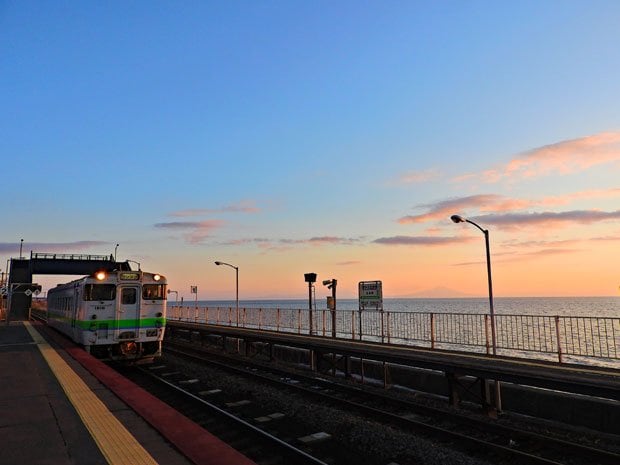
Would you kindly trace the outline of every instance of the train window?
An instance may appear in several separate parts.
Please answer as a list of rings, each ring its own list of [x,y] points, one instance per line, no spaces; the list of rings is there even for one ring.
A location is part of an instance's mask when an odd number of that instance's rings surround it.
[[[142,288],[142,298],[146,300],[164,300],[166,295],[165,290],[165,284],[144,284]]]
[[[135,288],[124,288],[123,290],[122,288],[121,300],[122,304],[128,305],[131,304],[135,304],[136,302],[136,298],[137,294]]]
[[[115,300],[116,296],[116,286],[113,284],[86,284],[84,292],[84,300],[89,301],[104,301]]]

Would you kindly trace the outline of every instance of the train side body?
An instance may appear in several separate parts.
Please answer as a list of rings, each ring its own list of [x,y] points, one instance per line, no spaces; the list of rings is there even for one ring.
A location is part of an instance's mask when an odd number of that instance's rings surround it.
[[[148,361],[160,355],[166,320],[166,279],[161,275],[139,271],[116,271],[95,276],[87,276],[68,283],[59,285],[47,292],[48,324],[63,333],[98,358],[110,360]]]

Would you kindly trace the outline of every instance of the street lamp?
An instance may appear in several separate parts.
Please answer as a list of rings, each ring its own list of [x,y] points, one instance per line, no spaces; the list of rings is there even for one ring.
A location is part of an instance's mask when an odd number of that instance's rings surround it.
[[[22,258],[22,250],[24,239],[21,239],[20,242],[20,252],[19,257],[21,261]]]
[[[491,270],[489,236],[489,230],[484,229],[474,222],[459,215],[453,215],[449,218],[455,223],[459,223],[466,222],[471,224],[483,232],[485,239],[488,282],[489,302],[491,324],[492,346],[492,350],[494,357],[496,354],[496,333],[495,318],[493,302],[492,279]],[[500,382],[495,379],[495,406],[499,412],[501,410],[501,403]]]
[[[175,294],[175,307],[177,306],[178,298],[178,291],[168,289],[167,292],[168,294],[173,293]]]
[[[214,263],[219,266],[221,265],[225,265],[235,269],[236,279],[236,325],[239,326],[239,277],[238,279],[239,273],[239,269],[237,266],[231,265],[231,264],[219,261],[215,261]]]
[[[114,254],[114,260],[116,263],[117,259],[117,250],[119,246],[118,242],[115,247]]]
[[[495,318],[493,302],[492,280],[490,256],[489,237],[489,230],[484,229],[474,222],[459,215],[452,215],[451,220],[455,223],[467,222],[473,225],[481,231],[482,231],[485,237],[488,284],[489,302],[491,323],[492,343],[492,347],[493,355],[496,355],[496,337]]]

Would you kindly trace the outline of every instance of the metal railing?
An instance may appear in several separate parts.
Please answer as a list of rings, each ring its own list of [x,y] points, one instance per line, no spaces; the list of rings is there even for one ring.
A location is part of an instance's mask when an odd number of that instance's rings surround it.
[[[31,253],[31,259],[51,259],[72,260],[105,261],[109,261],[113,260],[113,255],[101,255],[79,254],[67,254],[45,253]]]
[[[546,358],[556,359],[560,362],[590,363],[594,360],[619,367],[617,362],[620,358],[620,318],[529,315],[509,315],[495,315],[497,354],[502,356]],[[349,339],[458,351],[474,351],[491,355],[491,323],[489,314],[470,313],[439,313],[356,311],[336,311],[336,337]],[[307,309],[271,308],[240,308],[238,315],[235,307],[217,307],[171,306],[167,318],[174,320],[249,328],[310,335],[309,327],[313,328],[313,335],[331,337],[332,331],[332,312],[328,310],[316,310],[312,311],[313,325],[308,324],[310,314]]]

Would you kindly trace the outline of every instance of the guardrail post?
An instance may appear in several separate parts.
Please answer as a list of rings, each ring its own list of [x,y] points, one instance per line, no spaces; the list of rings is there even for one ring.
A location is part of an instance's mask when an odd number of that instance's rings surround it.
[[[228,309],[228,325],[231,326],[232,326],[232,309],[230,306]]]
[[[262,308],[259,308],[259,312],[258,327],[259,331],[261,329],[262,321]]]
[[[391,342],[390,327],[390,312],[388,312],[387,315],[387,332],[388,344],[392,343]]]
[[[207,307],[205,307],[205,324],[208,324],[208,318],[209,308]]]
[[[362,308],[360,308],[359,311],[359,338],[360,342],[363,338],[362,333]]]
[[[298,309],[298,334],[301,334],[301,309]]]
[[[557,341],[558,355],[559,363],[563,363],[562,356],[562,351],[560,339],[560,325],[559,323],[560,319],[559,315],[554,317],[555,321],[556,335]]]
[[[431,332],[430,336],[431,342],[431,349],[435,349],[435,314],[431,312],[430,317],[430,324]]]
[[[354,341],[355,337],[355,312],[353,311],[351,311],[351,325],[352,337],[351,337]]]
[[[245,329],[247,319],[246,316],[246,309],[244,306],[243,311],[243,326]]]
[[[385,315],[383,311],[381,311],[381,342],[384,343],[384,315]]]
[[[280,308],[277,308],[276,326],[277,331],[279,332],[280,328]]]
[[[489,327],[489,317],[486,313],[484,316],[485,335],[485,339],[486,353],[488,356],[490,353],[490,348]]]

